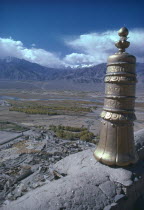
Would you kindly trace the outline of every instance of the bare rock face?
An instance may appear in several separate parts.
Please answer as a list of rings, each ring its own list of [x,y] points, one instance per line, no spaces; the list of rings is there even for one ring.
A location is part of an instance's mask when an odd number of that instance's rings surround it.
[[[135,139],[136,150],[138,154],[140,159],[144,159],[144,129],[142,129],[136,132],[135,133],[134,139]]]
[[[100,210],[102,209],[107,210],[111,209],[122,210],[133,209],[138,199],[144,196],[143,187],[144,189],[144,169],[143,171],[144,164],[141,159],[137,164],[130,166],[126,168],[114,168],[103,165],[95,160],[93,156],[93,148],[68,156],[54,164],[50,169],[54,174],[57,180],[50,182],[50,180],[47,184],[27,193],[23,196],[14,201],[4,204],[1,210],[61,210],[65,209],[70,210]],[[144,143],[144,129],[135,133],[136,147],[139,154],[143,149],[140,150],[142,141]]]

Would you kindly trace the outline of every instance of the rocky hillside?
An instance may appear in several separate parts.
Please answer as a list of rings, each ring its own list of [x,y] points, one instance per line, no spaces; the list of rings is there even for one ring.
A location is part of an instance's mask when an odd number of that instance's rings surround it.
[[[64,79],[68,81],[70,80],[79,83],[89,83],[93,82],[95,83],[99,83],[103,82],[104,75],[106,70],[106,64],[104,63],[95,66],[89,67],[72,69],[72,68],[57,69],[40,66],[40,65],[26,61],[26,60],[15,58],[7,58],[3,59],[0,59],[0,80],[33,80],[38,81],[43,80],[41,81],[50,80],[60,80]],[[143,84],[144,82],[144,63],[137,63],[137,75],[139,83],[139,84]]]
[[[136,70],[138,82],[139,85],[144,85],[144,63],[137,63]]]
[[[60,69],[47,68],[37,64],[29,62],[23,59],[21,59],[10,57],[11,58],[0,59],[0,79],[3,80],[52,80],[58,78],[63,75],[65,74],[66,70]]]
[[[21,132],[17,133],[4,131],[0,131],[1,136],[4,138],[0,140],[0,175],[0,207],[5,200],[10,201],[15,200],[19,197],[32,190],[47,183],[58,179],[62,176],[64,176],[53,170],[53,171],[50,170],[50,166],[67,156],[90,148],[95,148],[95,144],[83,141],[84,140],[75,140],[73,141],[69,140],[65,140],[55,137],[54,132],[36,129]],[[9,138],[9,141],[5,140]],[[15,139],[13,138],[15,134]]]
[[[92,82],[101,83],[103,81],[104,75],[106,71],[106,64],[104,63],[100,64],[95,66],[82,68],[78,68],[73,71],[71,70],[67,75],[66,74],[64,78],[70,80],[72,80],[76,82],[84,83],[88,83]]]

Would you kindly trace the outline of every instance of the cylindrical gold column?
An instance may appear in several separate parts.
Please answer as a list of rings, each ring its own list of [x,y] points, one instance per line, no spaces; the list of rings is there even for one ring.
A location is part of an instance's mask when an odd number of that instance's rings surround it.
[[[136,79],[135,68],[136,58],[132,55],[125,52],[125,48],[129,47],[130,43],[127,41],[128,29],[124,27],[119,30],[120,40],[114,44],[119,48],[118,52],[108,58],[107,70],[105,78],[105,97],[103,110],[101,114],[102,119],[101,123],[100,140],[95,152],[94,153],[95,158],[99,161],[107,165],[124,166],[137,162],[137,156],[135,150],[134,141],[133,122],[136,118],[134,113],[135,95],[135,89]]]

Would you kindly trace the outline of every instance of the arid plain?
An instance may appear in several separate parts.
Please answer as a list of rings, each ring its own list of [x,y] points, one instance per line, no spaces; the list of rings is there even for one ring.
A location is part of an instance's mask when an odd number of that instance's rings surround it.
[[[16,199],[24,195],[32,190],[62,177],[60,173],[54,170],[50,170],[51,166],[60,160],[70,155],[87,149],[94,150],[99,140],[100,122],[100,113],[101,113],[104,101],[104,85],[89,84],[83,83],[79,84],[73,83],[58,83],[57,81],[43,82],[19,81],[1,81],[0,86],[0,162],[0,172],[2,176],[0,183],[1,190],[0,195],[0,206],[5,205],[11,201]],[[136,105],[135,110],[137,118],[134,124],[134,131],[141,130],[144,126],[144,93],[141,88],[137,91]]]
[[[32,83],[28,81],[26,82],[11,82],[6,84],[3,80],[0,87],[0,93],[1,100],[7,101],[10,106],[4,105],[0,107],[0,121],[3,122],[7,121],[17,123],[29,127],[42,126],[45,128],[49,128],[49,125],[59,125],[79,127],[86,127],[97,136],[99,133],[100,117],[100,113],[102,110],[104,98],[104,92],[103,87],[96,87],[95,85],[91,85],[91,90],[89,87],[90,85],[84,84],[78,85],[72,84],[60,86],[58,84],[51,82],[52,83],[34,82]],[[134,125],[134,131],[138,130],[144,127],[144,93],[140,88],[136,93],[135,111],[137,119]],[[28,107],[35,108],[36,106],[42,109],[47,107],[50,111],[50,114],[29,113],[31,112],[25,113],[24,111],[12,109],[12,107],[17,107],[26,108]],[[52,115],[51,113],[55,111]]]

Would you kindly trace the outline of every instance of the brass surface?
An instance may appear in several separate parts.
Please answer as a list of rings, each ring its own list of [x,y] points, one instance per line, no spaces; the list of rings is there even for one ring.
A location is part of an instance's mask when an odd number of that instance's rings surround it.
[[[108,95],[121,96],[125,96],[134,97],[135,95],[135,86],[130,84],[125,84],[121,85],[117,84],[118,82],[114,84],[114,82],[112,83],[106,83],[105,88],[105,93],[108,97]]]
[[[101,115],[102,120],[101,123],[100,140],[96,149],[94,153],[95,158],[99,161],[107,165],[116,166],[126,166],[135,163],[138,159],[135,151],[134,140],[133,121],[136,119],[134,111],[135,99],[135,85],[137,81],[135,71],[136,58],[132,55],[125,52],[125,48],[129,47],[130,43],[127,41],[128,29],[124,27],[118,31],[120,38],[120,40],[114,44],[118,48],[118,52],[108,58],[107,70],[105,78],[105,93],[104,106]]]

